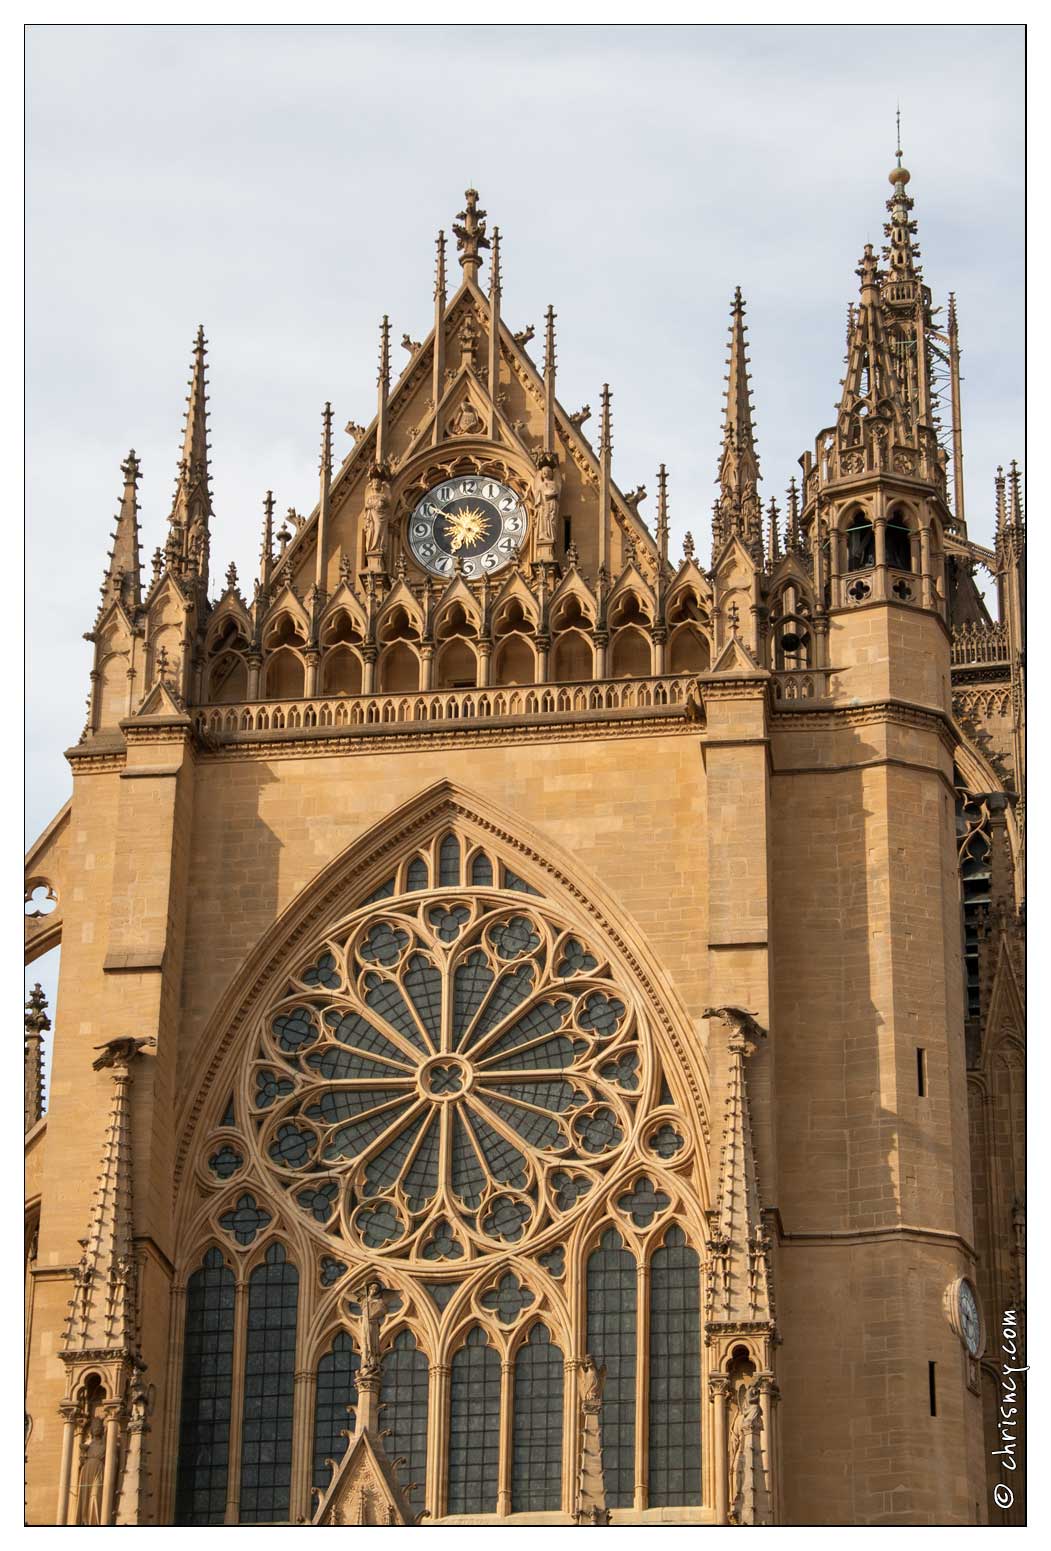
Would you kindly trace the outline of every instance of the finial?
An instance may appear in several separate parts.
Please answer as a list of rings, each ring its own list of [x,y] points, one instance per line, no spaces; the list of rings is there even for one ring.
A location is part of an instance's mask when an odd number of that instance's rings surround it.
[[[603,384],[601,395],[600,452],[609,457],[612,450],[611,414],[611,401],[612,395],[608,384]]]
[[[164,561],[164,554],[162,549],[158,546],[155,550],[152,557],[152,578],[151,585],[158,580],[162,570]]]
[[[691,531],[687,531],[684,537],[683,546],[684,559],[687,561],[693,560],[695,555],[695,542]]]
[[[799,493],[796,479],[791,477],[787,492],[788,516],[787,533],[786,537],[788,550],[794,552],[800,548],[800,528]]]
[[[33,988],[25,1004],[25,1028],[28,1033],[41,1034],[51,1029],[51,1022],[47,1015],[47,999],[40,983],[36,983]]]
[[[273,541],[273,522],[274,500],[272,490],[267,490],[264,500],[264,512],[260,558],[260,579],[264,589],[268,586],[273,557],[272,551]]]
[[[552,305],[548,304],[545,315],[545,354],[544,367],[545,375],[549,374],[554,375],[556,364],[556,346],[555,323],[557,315]]]
[[[669,531],[668,522],[667,473],[665,464],[662,462],[659,467],[657,479],[657,515],[656,532],[659,555],[662,566],[667,562],[668,538]]]
[[[452,225],[460,254],[460,263],[467,279],[476,282],[480,259],[480,251],[491,246],[485,234],[485,221],[486,211],[478,206],[478,191],[472,188],[465,190],[466,208],[459,213],[458,220]]]

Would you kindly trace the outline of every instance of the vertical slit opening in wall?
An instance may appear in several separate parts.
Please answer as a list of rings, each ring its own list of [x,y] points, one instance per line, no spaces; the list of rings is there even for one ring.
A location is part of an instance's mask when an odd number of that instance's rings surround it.
[[[927,1068],[925,1047],[916,1047],[917,1073],[917,1088],[918,1096],[927,1097]]]
[[[572,521],[570,517],[563,517],[563,549],[568,550],[572,541]]]
[[[936,1363],[929,1360],[928,1367],[929,1401],[930,1413],[932,1417],[937,1417],[936,1372]]]

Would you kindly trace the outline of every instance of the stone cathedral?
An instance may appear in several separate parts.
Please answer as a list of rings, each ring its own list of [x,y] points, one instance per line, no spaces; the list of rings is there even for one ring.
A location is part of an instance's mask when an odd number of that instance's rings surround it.
[[[433,328],[421,342],[381,324],[376,414],[340,438],[326,403],[313,509],[280,514],[266,494],[258,579],[213,581],[205,335],[197,331],[174,503],[149,575],[140,564],[138,461],[130,451],[92,642],[87,725],[68,757],[74,792],[26,857],[27,959],[63,944],[56,1009],[32,992],[25,1018],[27,1519],[34,1524],[964,1524],[1022,1520],[1020,1472],[1010,1511],[994,1508],[1002,1326],[1024,1332],[1023,955],[1025,523],[1019,470],[995,473],[995,548],[970,540],[965,519],[957,310],[932,305],[899,151],[881,246],[863,248],[842,365],[827,361],[833,422],[814,436],[782,505],[761,502],[741,292],[731,302],[726,406],[710,540],[669,553],[669,481],[622,492],[612,477],[612,397],[568,411],[556,395],[556,313],[516,332],[505,313],[500,241],[474,191],[437,249]],[[56,1022],[46,1107],[40,1052]]]

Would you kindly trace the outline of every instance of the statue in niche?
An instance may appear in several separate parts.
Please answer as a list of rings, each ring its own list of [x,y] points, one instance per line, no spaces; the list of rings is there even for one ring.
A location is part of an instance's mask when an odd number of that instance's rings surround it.
[[[359,1295],[360,1338],[361,1354],[360,1379],[374,1378],[380,1372],[380,1328],[391,1307],[390,1296],[378,1280],[369,1280]]]
[[[555,455],[545,453],[540,456],[536,473],[534,477],[532,491],[536,505],[536,538],[539,546],[553,546],[559,512],[562,478]]]
[[[385,464],[373,464],[370,468],[365,492],[364,515],[364,530],[366,553],[369,557],[383,557],[391,513],[390,475]]]
[[[103,1479],[106,1449],[104,1422],[100,1416],[94,1414],[87,1423],[81,1443],[77,1498],[77,1524],[87,1526],[101,1524]]]

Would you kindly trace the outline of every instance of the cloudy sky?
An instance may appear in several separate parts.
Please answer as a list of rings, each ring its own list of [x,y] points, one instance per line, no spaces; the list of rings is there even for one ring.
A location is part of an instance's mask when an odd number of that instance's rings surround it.
[[[764,500],[781,496],[802,452],[832,417],[842,369],[846,312],[863,243],[881,241],[899,100],[926,277],[939,303],[956,290],[961,327],[968,521],[975,537],[989,538],[993,469],[1022,453],[1023,29],[1016,27],[55,27],[28,29],[27,565],[30,606],[27,835],[37,835],[72,789],[63,751],[82,729],[94,615],[128,448],[140,454],[144,565],[163,538],[175,472],[193,331],[203,321],[210,345],[214,577],[234,559],[247,592],[258,562],[261,496],[308,511],[315,500],[320,406],[331,398],[338,424],[372,417],[379,316],[418,339],[430,326],[435,230],[449,227],[471,182],[503,237],[505,317],[514,328],[540,323],[549,300],[558,310],[560,396],[569,409],[596,400],[603,380],[614,388],[614,474],[621,486],[650,485],[661,460],[669,465],[674,549],[690,527],[707,557],[729,301],[738,283],[746,296]]]

